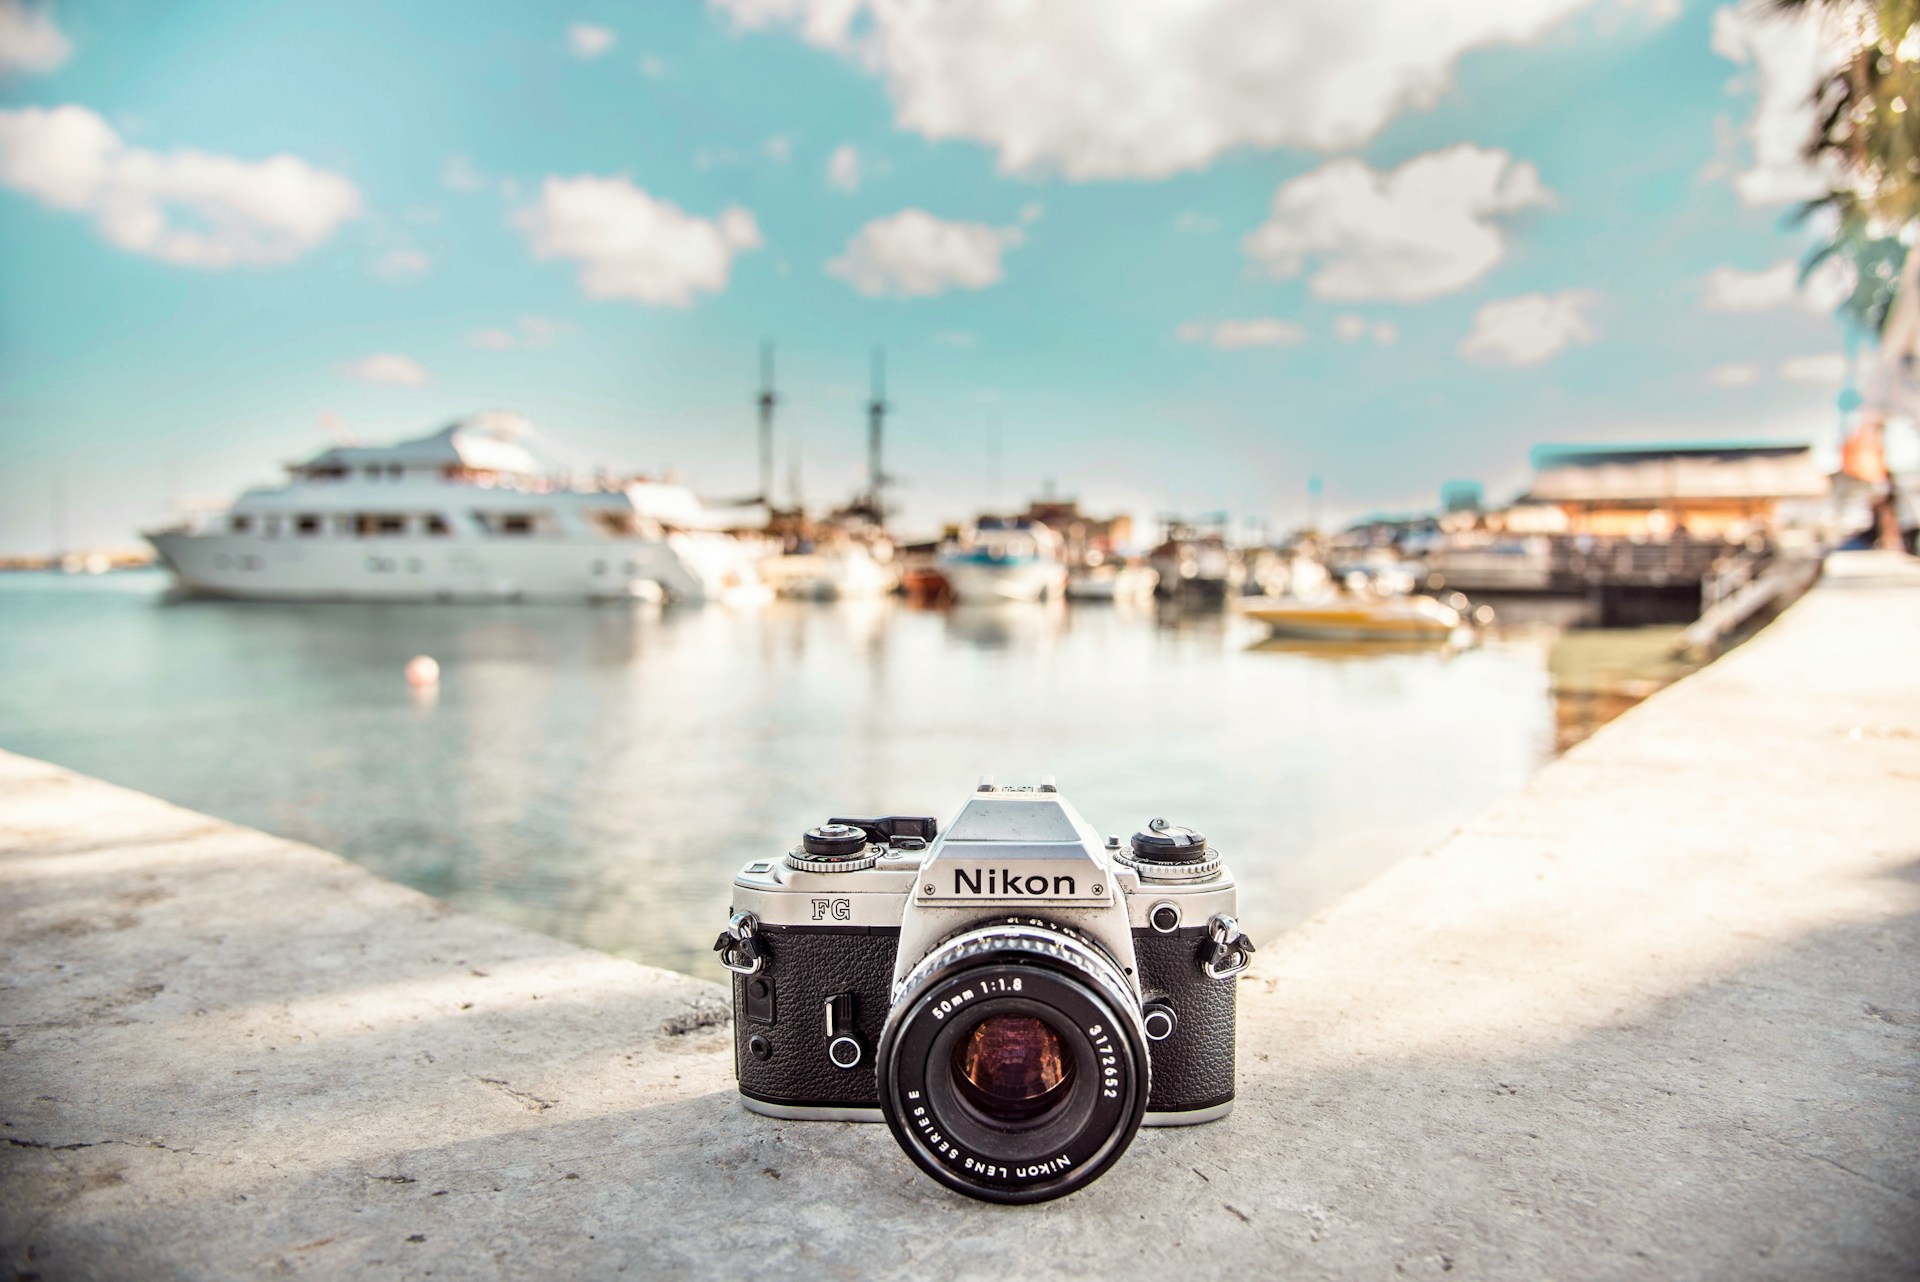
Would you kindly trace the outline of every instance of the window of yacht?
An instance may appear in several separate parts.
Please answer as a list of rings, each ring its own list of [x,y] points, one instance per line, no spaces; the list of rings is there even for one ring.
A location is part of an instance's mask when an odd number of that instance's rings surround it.
[[[406,516],[398,514],[370,514],[362,513],[356,518],[357,526],[357,534],[361,537],[376,537],[406,535],[408,524]]]
[[[402,479],[403,469],[401,464],[389,464],[387,470],[389,479],[396,481]]]
[[[251,516],[243,514],[238,514],[231,517],[230,524],[231,531],[235,533],[246,533],[250,531],[252,524]]]
[[[588,514],[594,525],[607,534],[617,537],[632,537],[641,533],[637,512],[609,509],[591,509]]]
[[[425,519],[425,525],[426,533],[431,536],[447,536],[451,534],[451,529],[444,517],[436,513],[428,515]]]
[[[504,514],[499,519],[499,532],[504,535],[531,535],[534,531],[535,521],[532,516],[524,514]]]
[[[295,518],[295,528],[298,535],[305,536],[314,536],[320,534],[322,529],[322,517],[315,515],[301,515]]]

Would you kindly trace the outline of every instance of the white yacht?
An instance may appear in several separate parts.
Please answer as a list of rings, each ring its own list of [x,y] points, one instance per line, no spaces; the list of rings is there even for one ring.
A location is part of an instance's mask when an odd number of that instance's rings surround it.
[[[542,464],[529,446],[533,431],[523,418],[498,412],[469,416],[427,436],[382,447],[338,446],[290,469],[285,485],[248,490],[226,511],[201,516],[146,536],[186,590],[243,598],[459,601],[647,599],[696,602],[757,590],[753,550],[718,529],[696,497],[681,485],[644,480],[582,480]]]
[[[1028,601],[1060,597],[1068,580],[1059,538],[1047,525],[1021,520],[982,519],[963,539],[942,549],[937,564],[956,600],[963,602]]]

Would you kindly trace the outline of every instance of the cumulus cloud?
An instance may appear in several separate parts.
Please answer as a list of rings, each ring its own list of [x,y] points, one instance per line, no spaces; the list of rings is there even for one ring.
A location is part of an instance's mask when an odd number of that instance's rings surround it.
[[[1305,329],[1295,322],[1274,318],[1224,319],[1211,325],[1200,322],[1186,322],[1175,331],[1179,340],[1188,343],[1209,342],[1219,350],[1238,350],[1257,347],[1288,347],[1304,342],[1307,337]]]
[[[41,4],[30,5],[23,0],[0,0],[0,73],[16,71],[42,73],[57,69],[71,53],[71,43],[58,29],[47,7]]]
[[[856,148],[849,144],[842,144],[831,153],[826,170],[828,183],[845,192],[857,192],[862,180],[860,156]]]
[[[253,162],[183,148],[165,153],[127,146],[107,121],[85,107],[68,106],[0,111],[0,183],[27,193],[51,207],[92,216],[102,234],[117,247],[179,265],[208,269],[272,265],[292,261],[326,241],[343,222],[359,215],[362,198],[347,178],[285,153]]]
[[[1398,341],[1399,333],[1397,326],[1387,321],[1370,322],[1362,316],[1349,313],[1336,318],[1334,328],[1335,336],[1344,342],[1355,342],[1367,337],[1379,345],[1390,345]]]
[[[487,328],[470,333],[467,338],[470,345],[483,350],[506,351],[521,347],[536,349],[551,347],[558,337],[573,330],[571,323],[535,315],[525,315],[518,318],[517,329],[501,328]]]
[[[388,386],[423,386],[431,381],[430,375],[419,363],[406,356],[393,353],[376,353],[341,366],[341,372],[348,377],[365,383]]]
[[[827,273],[843,279],[866,296],[904,298],[936,295],[951,289],[981,289],[1003,279],[1002,252],[1023,243],[1024,233],[1017,228],[996,228],[986,224],[945,221],[915,207],[867,223],[849,242],[842,254],[826,264]]]
[[[1267,220],[1244,239],[1243,249],[1259,270],[1278,280],[1298,276],[1315,264],[1308,287],[1323,299],[1420,301],[1457,290],[1485,275],[1505,254],[1505,237],[1495,218],[1554,202],[1534,167],[1501,151],[1462,144],[1412,159],[1391,172],[1378,172],[1356,159],[1337,159],[1278,188]]]
[[[431,260],[424,252],[408,248],[397,248],[389,251],[381,257],[375,265],[375,271],[381,276],[394,280],[408,280],[419,276],[430,270]]]
[[[1816,84],[1841,60],[1837,45],[1824,25],[1819,6],[1809,6],[1803,14],[1785,16],[1750,7],[1726,6],[1713,15],[1712,49],[1747,70],[1734,81],[1734,87],[1753,89],[1756,107],[1743,133],[1752,151],[1752,165],[1732,178],[1735,190],[1744,205],[1761,206],[1801,201],[1825,195],[1829,182],[1802,155],[1813,126],[1811,99]]]
[[[898,125],[932,139],[965,139],[993,147],[1003,171],[1058,171],[1070,179],[1155,178],[1204,167],[1229,149],[1291,147],[1327,151],[1358,147],[1400,112],[1431,107],[1450,86],[1459,56],[1473,48],[1530,42],[1591,0],[1489,0],[1444,5],[1428,0],[1376,0],[1369,4],[1298,5],[1261,0],[1047,0],[982,0],[968,4],[901,3],[884,0],[709,0],[740,29],[791,28],[810,43],[845,54],[885,79]]]
[[[1724,364],[1710,369],[1707,375],[1708,381],[1718,387],[1730,389],[1750,386],[1757,382],[1760,376],[1760,371],[1757,365],[1745,362]]]
[[[1821,316],[1831,314],[1853,289],[1852,268],[1837,258],[1829,259],[1816,268],[1802,286],[1799,266],[1790,257],[1759,271],[1745,271],[1725,265],[1713,270],[1703,279],[1702,306],[1705,311],[1754,312],[1796,305]]]
[[[1848,360],[1844,354],[1836,352],[1790,358],[1781,364],[1778,371],[1781,378],[1795,382],[1832,385],[1842,383],[1848,373]]]
[[[1551,295],[1531,294],[1487,303],[1477,311],[1471,331],[1459,346],[1460,355],[1478,364],[1519,368],[1542,363],[1574,344],[1591,343],[1598,335],[1582,312],[1596,297],[1589,291],[1566,291]]]
[[[547,177],[538,203],[520,211],[514,219],[537,259],[563,258],[578,264],[580,287],[590,298],[628,298],[651,306],[690,306],[698,293],[718,293],[726,287],[734,257],[764,243],[752,213],[732,206],[711,220],[688,214],[674,204],[653,197],[626,178],[584,175],[570,178]]]
[[[566,33],[569,48],[575,56],[584,60],[591,60],[605,53],[616,41],[616,34],[606,27],[582,23],[569,25]]]

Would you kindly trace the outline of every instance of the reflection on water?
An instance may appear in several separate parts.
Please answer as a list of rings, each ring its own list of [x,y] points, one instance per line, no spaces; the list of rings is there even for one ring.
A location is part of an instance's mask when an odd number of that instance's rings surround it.
[[[1553,713],[1542,643],[1384,650],[1260,644],[1261,631],[1233,618],[1053,605],[970,607],[924,614],[892,601],[664,611],[649,607],[281,605],[168,600],[157,574],[82,580],[0,575],[0,745],[331,850],[454,903],[602,949],[707,975],[735,866],[786,850],[801,828],[839,812],[952,814],[983,771],[1007,781],[1051,773],[1098,829],[1125,834],[1158,814],[1206,830],[1240,875],[1245,920],[1257,938],[1273,935],[1397,859],[1426,847],[1525,778],[1553,749]],[[410,691],[401,669],[422,652],[442,665],[438,690]]]

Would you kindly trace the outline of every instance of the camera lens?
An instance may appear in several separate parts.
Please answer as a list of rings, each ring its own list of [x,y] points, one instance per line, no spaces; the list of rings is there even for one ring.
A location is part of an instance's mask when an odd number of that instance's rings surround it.
[[[952,1058],[962,1100],[991,1121],[1012,1127],[1031,1124],[1065,1101],[1075,1073],[1075,1063],[1063,1037],[1044,1020],[1035,1017],[1004,1015],[981,1020],[957,1044]]]
[[[886,1022],[876,1059],[882,1113],[908,1157],[949,1187],[985,1201],[1025,1203],[1059,1197],[1091,1182],[1124,1152],[1139,1127],[1149,1090],[1147,1043],[1138,1000],[1118,965],[1095,943],[1071,930],[1028,919],[975,927],[936,946],[906,977]]]

